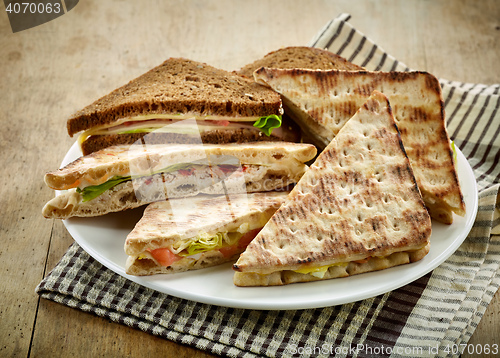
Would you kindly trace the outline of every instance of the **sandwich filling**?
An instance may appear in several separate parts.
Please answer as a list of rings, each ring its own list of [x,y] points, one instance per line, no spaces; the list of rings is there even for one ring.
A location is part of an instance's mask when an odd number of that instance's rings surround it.
[[[263,225],[257,228],[251,229],[247,222],[239,227],[236,231],[228,232],[220,232],[213,234],[201,233],[197,236],[186,240],[179,240],[169,247],[165,247],[154,249],[147,249],[136,258],[139,260],[149,259],[154,261],[159,265],[166,267],[170,266],[174,263],[183,259],[198,260],[203,253],[217,251],[221,253],[223,257],[230,258],[242,252],[246,247],[255,237],[261,229]]]
[[[144,176],[115,176],[108,180],[99,184],[82,187],[77,187],[76,190],[82,197],[83,202],[87,202],[96,198],[105,192],[124,182],[141,179],[141,185],[149,185],[158,182],[158,179],[164,183],[168,183],[172,181],[177,177],[187,177],[194,176],[201,180],[208,180],[209,182],[221,181],[232,175],[240,175],[257,171],[261,169],[262,165],[240,165],[224,164],[214,165],[191,163],[177,163],[169,166],[150,175]]]
[[[255,271],[250,271],[244,272],[250,274],[257,274],[261,276],[267,276],[271,274],[275,274],[277,272],[285,272],[287,271],[312,276],[319,279],[323,279],[327,273],[331,268],[345,270],[352,264],[359,265],[365,265],[377,260],[392,260],[392,256],[407,254],[410,258],[410,262],[412,256],[417,255],[421,251],[426,249],[427,243],[423,244],[415,249],[400,251],[379,255],[366,256],[366,257],[354,260],[347,260],[324,265],[313,264],[309,263],[303,264],[297,268],[292,267],[283,269],[278,271],[265,272]]]
[[[301,268],[292,270],[291,271],[302,274],[307,274],[312,276],[318,278],[322,279],[331,267],[336,267],[347,268],[349,264],[356,264],[361,265],[366,264],[373,260],[379,259],[380,260],[386,259],[390,259],[391,255],[401,253],[406,253],[410,255],[421,250],[425,248],[427,244],[425,244],[417,249],[398,252],[393,253],[385,255],[377,256],[368,256],[364,258],[356,260],[337,262],[332,264],[319,266],[317,265],[304,264]]]
[[[98,135],[126,134],[135,133],[172,133],[192,135],[215,130],[227,130],[245,128],[257,128],[267,136],[270,136],[273,130],[280,128],[282,123],[282,116],[273,114],[268,116],[258,117],[248,117],[230,118],[222,116],[202,116],[190,114],[165,115],[159,114],[154,114],[124,118],[110,124],[94,127],[85,131],[80,135],[78,140],[80,144],[91,136]],[[197,125],[182,123],[184,120],[195,120]]]
[[[377,271],[418,261],[422,259],[429,251],[429,243],[419,249],[415,250],[399,251],[388,253],[383,256],[369,256],[363,259],[350,261],[340,262],[322,266],[304,265],[303,267],[286,269],[267,273],[250,271],[246,272],[236,272],[234,278],[235,284],[239,286],[271,286],[288,284],[298,282],[304,282],[335,278],[346,277],[367,272]]]

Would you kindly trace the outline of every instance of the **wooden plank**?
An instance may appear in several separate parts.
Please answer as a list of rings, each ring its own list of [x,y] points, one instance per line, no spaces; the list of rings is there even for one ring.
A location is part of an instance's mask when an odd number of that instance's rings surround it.
[[[37,58],[43,51],[40,47],[40,35],[24,33],[12,34],[2,15],[0,45],[6,63],[0,66],[0,94],[0,118],[2,125],[0,137],[0,166],[2,170],[0,185],[0,233],[2,245],[0,252],[0,276],[2,280],[0,287],[0,355],[11,357],[26,357],[28,352],[39,299],[33,290],[43,277],[52,223],[41,216],[41,209],[44,201],[53,196],[52,191],[47,191],[43,182],[43,172],[54,160],[58,161],[62,152],[57,152],[57,146],[47,145],[57,139],[57,127],[52,111],[61,108],[55,82],[45,81],[47,77],[57,77],[55,69],[50,66],[50,57]],[[59,140],[62,150],[65,140]]]

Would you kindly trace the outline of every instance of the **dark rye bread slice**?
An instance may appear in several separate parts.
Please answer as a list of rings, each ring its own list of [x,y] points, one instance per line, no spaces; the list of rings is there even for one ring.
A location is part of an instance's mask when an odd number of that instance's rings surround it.
[[[255,127],[249,128],[236,128],[229,130],[222,128],[199,133],[198,135],[193,135],[178,133],[134,133],[122,134],[100,135],[92,135],[81,143],[81,149],[84,156],[110,146],[118,144],[125,145],[131,145],[136,143],[157,144],[167,143],[190,144],[205,143],[219,143],[217,144],[250,142],[263,141],[275,141],[296,142],[300,142],[300,129],[294,121],[283,115],[283,122],[281,130],[278,129],[273,131],[270,136],[265,135],[261,130]]]
[[[311,47],[297,46],[295,47],[286,47],[269,53],[262,58],[241,68],[237,73],[247,77],[253,79],[253,72],[260,67],[277,68],[287,69],[296,68],[316,69],[325,70],[333,69],[344,70],[363,70],[363,68],[352,63],[340,56],[329,51]]]
[[[391,110],[387,97],[375,90],[372,95],[345,125],[305,173],[280,207],[250,244],[233,267],[235,271],[234,283],[239,286],[263,286],[312,281],[352,275],[364,272],[378,270],[419,260],[428,253],[431,230],[431,220],[422,199]],[[326,269],[323,276],[308,273],[321,268]]]
[[[186,113],[204,116],[210,115],[234,117],[263,116],[273,114],[281,114],[282,110],[279,95],[273,91],[250,80],[224,70],[215,68],[207,64],[180,58],[170,58],[160,65],[101,98],[74,114],[67,122],[67,129],[70,136],[81,131],[100,125],[112,123],[123,117],[131,117],[146,114],[171,114]]]

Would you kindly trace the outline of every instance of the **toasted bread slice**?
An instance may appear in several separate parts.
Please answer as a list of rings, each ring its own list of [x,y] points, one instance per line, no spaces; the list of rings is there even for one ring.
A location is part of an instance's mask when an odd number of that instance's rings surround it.
[[[273,114],[281,114],[281,102],[278,95],[272,91],[222,69],[218,69],[206,64],[182,58],[170,58],[160,65],[96,101],[90,105],[75,113],[67,122],[67,129],[70,136],[95,126],[108,124],[124,117],[132,117],[147,114],[190,114],[202,116],[211,116],[236,118],[257,117]]]
[[[269,53],[262,58],[241,68],[237,73],[253,79],[253,72],[261,67],[288,69],[298,68],[328,70],[330,69],[347,70],[363,70],[363,68],[352,63],[340,56],[329,51],[312,47],[297,46],[283,48]]]
[[[237,286],[280,285],[340,277],[386,268],[419,260],[428,253],[431,230],[431,220],[422,199],[397,129],[387,97],[375,91],[325,149],[291,192],[284,203],[250,244],[233,267],[235,271],[234,282]]]
[[[286,112],[292,116],[321,149],[328,144],[337,134],[349,119],[371,94],[375,90],[383,92],[389,99],[407,153],[413,168],[418,185],[431,216],[438,221],[449,224],[453,223],[453,212],[460,216],[465,216],[465,205],[457,174],[450,140],[445,125],[444,108],[440,85],[435,77],[425,72],[383,72],[327,70],[323,71],[307,70],[290,70],[261,68],[255,72],[255,78],[260,83],[268,85],[282,95]]]

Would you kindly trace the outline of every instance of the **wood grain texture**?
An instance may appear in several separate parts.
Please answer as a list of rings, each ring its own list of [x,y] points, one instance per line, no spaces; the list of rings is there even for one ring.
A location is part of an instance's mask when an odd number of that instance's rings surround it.
[[[429,1],[407,0],[350,0],[206,1],[109,1],[83,0],[68,14],[41,26],[13,34],[5,15],[0,15],[0,119],[3,129],[0,133],[0,166],[3,170],[0,179],[0,240],[0,274],[2,278],[0,289],[0,356],[17,357],[160,356],[164,357],[213,356],[198,350],[161,339],[131,328],[39,298],[34,291],[37,284],[56,264],[73,241],[61,223],[44,219],[40,213],[42,206],[54,194],[43,184],[43,173],[57,167],[74,140],[66,134],[66,120],[72,113],[172,56],[182,56],[229,70],[237,69],[271,51],[284,46],[307,44],[325,23],[343,11],[352,14],[351,23],[391,54],[412,68],[429,71],[438,77],[458,81],[492,84],[500,82],[500,3],[495,0],[445,0]],[[500,344],[500,295],[498,291],[469,344]]]

